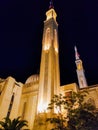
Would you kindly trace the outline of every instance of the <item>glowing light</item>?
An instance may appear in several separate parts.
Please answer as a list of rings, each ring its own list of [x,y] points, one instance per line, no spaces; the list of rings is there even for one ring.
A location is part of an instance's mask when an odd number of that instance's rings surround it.
[[[58,48],[55,48],[55,50],[58,54]]]
[[[60,112],[60,108],[58,107],[54,107],[54,113],[58,114]]]
[[[49,50],[50,46],[51,45],[47,44],[43,46],[44,51],[45,50]]]
[[[82,62],[81,59],[77,65],[77,69],[80,70],[82,69]]]
[[[39,105],[38,109],[38,113],[48,112],[47,111],[47,109],[48,105],[44,103],[43,103]]]

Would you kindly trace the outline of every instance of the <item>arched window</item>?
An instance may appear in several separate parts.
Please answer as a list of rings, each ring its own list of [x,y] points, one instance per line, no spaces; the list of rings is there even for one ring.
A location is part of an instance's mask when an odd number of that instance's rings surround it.
[[[45,38],[45,42],[44,49],[47,50],[49,49],[50,45],[50,28],[47,28],[46,31]]]
[[[94,99],[90,98],[89,98],[87,102],[88,103],[89,103],[94,106],[95,106],[95,102]]]
[[[8,119],[9,118],[12,108],[12,107],[14,100],[14,92],[11,97],[11,99],[8,110],[7,115]]]
[[[26,110],[26,107],[27,103],[25,101],[23,105],[22,115],[22,119],[24,119]]]
[[[57,31],[58,30],[54,29],[54,47],[56,52],[58,52],[58,42]]]

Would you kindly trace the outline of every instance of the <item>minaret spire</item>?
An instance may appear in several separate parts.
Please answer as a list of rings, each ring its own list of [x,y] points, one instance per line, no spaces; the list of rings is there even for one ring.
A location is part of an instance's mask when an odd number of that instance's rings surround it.
[[[76,46],[74,47],[75,51],[75,56],[76,60],[80,59],[79,56],[79,54],[77,50],[77,47]]]
[[[50,2],[49,9],[54,8],[53,4],[53,0],[50,0]]]
[[[76,71],[77,73],[78,80],[79,86],[80,88],[84,88],[87,87],[87,83],[85,75],[84,70],[82,63],[82,61],[79,56],[76,45],[74,48],[75,50],[75,61],[77,69]]]

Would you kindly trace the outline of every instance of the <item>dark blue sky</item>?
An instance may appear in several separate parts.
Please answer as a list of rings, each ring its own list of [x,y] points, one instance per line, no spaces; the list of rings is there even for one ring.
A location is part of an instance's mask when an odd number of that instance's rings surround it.
[[[10,75],[14,77],[17,81],[24,82],[31,75],[39,72],[40,61],[41,55],[41,47],[43,28],[43,22],[45,19],[45,13],[48,9],[49,5],[49,0],[27,0],[2,0],[0,3],[0,77],[5,78]],[[67,1],[63,0],[62,1],[58,0],[54,0],[54,7],[58,15],[57,19],[59,26],[59,42],[60,62],[61,84],[66,84],[74,82],[77,82],[76,70],[74,52],[74,45],[77,45],[78,51],[83,62],[86,77],[89,85],[96,84],[98,83],[98,27],[98,0],[81,0],[83,1],[75,0],[76,1],[71,0]]]

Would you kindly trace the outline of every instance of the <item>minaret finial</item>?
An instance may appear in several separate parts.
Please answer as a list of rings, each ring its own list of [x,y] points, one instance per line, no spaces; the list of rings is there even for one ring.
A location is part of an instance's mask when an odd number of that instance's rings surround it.
[[[75,56],[76,60],[80,59],[79,56],[76,45],[74,48],[75,50]]]
[[[53,0],[50,0],[50,2],[49,9],[54,8],[53,4]]]

